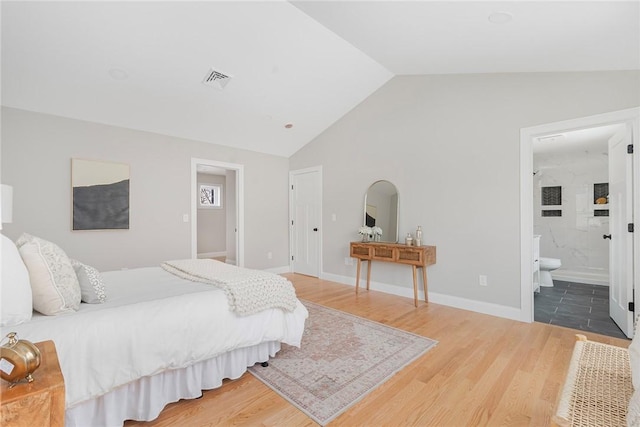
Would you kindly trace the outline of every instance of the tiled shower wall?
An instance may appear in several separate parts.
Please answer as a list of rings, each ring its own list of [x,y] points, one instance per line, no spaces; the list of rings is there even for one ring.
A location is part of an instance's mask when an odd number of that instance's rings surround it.
[[[607,207],[594,205],[594,184],[604,183],[608,182],[608,160],[606,144],[599,150],[586,150],[554,154],[534,154],[534,234],[540,234],[540,252],[542,257],[559,258],[562,263],[562,268],[552,273],[554,277],[560,276],[565,280],[573,280],[577,282],[586,282],[580,278],[589,277],[596,278],[599,284],[608,284],[609,254],[609,240],[602,239],[604,234],[609,234],[609,216],[595,216],[594,209],[601,209]],[[542,211],[546,207],[541,205],[541,188],[547,186],[562,186],[562,203],[560,207],[548,207],[552,209],[561,209],[562,216],[542,216]]]

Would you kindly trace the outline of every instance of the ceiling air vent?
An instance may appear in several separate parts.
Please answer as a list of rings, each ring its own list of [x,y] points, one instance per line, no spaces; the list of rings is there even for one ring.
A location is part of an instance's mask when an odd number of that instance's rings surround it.
[[[202,83],[206,85],[215,87],[219,89],[223,89],[227,85],[231,78],[231,76],[211,68],[204,78]]]

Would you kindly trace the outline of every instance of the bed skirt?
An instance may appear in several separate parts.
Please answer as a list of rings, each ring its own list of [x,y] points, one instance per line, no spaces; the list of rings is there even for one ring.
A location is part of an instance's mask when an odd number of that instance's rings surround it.
[[[208,390],[220,387],[223,379],[238,379],[251,366],[256,363],[266,361],[280,350],[280,342],[266,342],[251,347],[241,348],[181,369],[170,370],[123,385],[100,397],[87,401],[66,409],[65,426],[70,427],[105,426],[122,426],[126,420],[150,421],[156,418],[167,404],[182,399],[192,399],[202,396],[202,390]]]

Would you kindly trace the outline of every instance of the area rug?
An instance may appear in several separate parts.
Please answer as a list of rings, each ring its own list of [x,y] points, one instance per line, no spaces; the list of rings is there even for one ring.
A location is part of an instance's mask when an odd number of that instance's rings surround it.
[[[263,367],[258,364],[248,369],[252,374],[305,413],[320,425],[325,425],[410,363],[436,345],[436,341],[343,312],[306,301],[302,301],[309,311],[300,349],[285,344],[275,357],[269,360],[269,366]]]

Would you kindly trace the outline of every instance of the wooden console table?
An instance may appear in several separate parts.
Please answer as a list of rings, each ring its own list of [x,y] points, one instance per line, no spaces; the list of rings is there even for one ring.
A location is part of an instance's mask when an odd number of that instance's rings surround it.
[[[367,290],[369,290],[371,270],[371,262],[375,260],[410,265],[412,265],[413,271],[414,305],[418,307],[417,269],[421,267],[425,298],[425,302],[428,302],[427,281],[426,267],[436,263],[436,246],[410,246],[402,244],[374,242],[350,242],[350,256],[357,259],[356,293],[358,293],[359,287],[361,267],[361,261],[368,261],[367,272]]]

